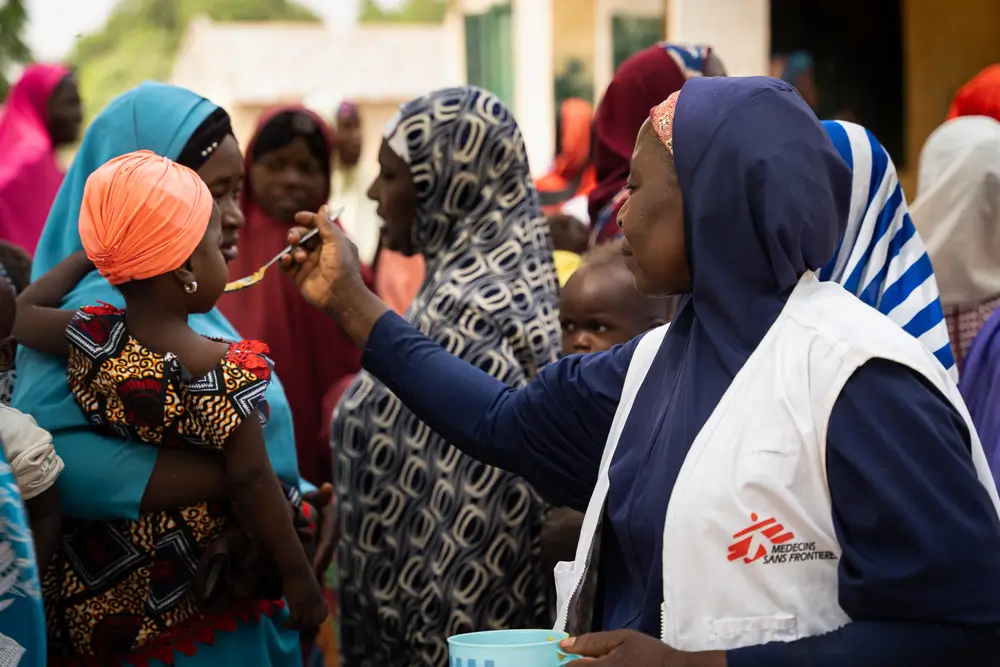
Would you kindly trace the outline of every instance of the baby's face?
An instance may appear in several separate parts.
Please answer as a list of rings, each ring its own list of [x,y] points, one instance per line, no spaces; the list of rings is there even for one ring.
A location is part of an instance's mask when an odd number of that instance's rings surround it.
[[[560,319],[562,327],[563,354],[593,353],[607,350],[618,344],[626,342],[645,331],[649,320],[647,310],[639,300],[644,298],[636,292],[631,276],[624,267],[603,266],[593,267],[585,266],[572,275],[562,291],[560,301]]]

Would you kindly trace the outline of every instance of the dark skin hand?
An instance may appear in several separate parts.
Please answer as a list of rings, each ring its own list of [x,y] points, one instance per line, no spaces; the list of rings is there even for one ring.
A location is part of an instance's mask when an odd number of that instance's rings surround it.
[[[303,494],[304,501],[310,504],[320,515],[316,518],[317,532],[317,545],[312,560],[313,569],[318,579],[322,582],[326,571],[329,567],[340,536],[338,516],[333,503],[333,488],[331,484],[325,483],[317,490]]]
[[[50,562],[53,555],[58,550],[61,539],[61,524],[62,514],[57,486],[53,485],[49,489],[25,502],[33,537],[39,573],[43,572]]]
[[[597,665],[611,667],[727,667],[726,653],[722,651],[690,652],[678,651],[655,638],[632,630],[619,630],[607,632],[592,633],[564,640],[559,645],[566,651],[582,657],[567,664],[571,666]]]
[[[328,208],[323,206],[317,214],[302,211],[296,215],[296,223],[302,226],[290,229],[287,240],[294,250],[280,259],[282,268],[291,276],[308,302],[330,314],[360,348],[364,346],[376,322],[390,308],[365,286],[360,271],[360,261],[356,247],[330,219]],[[315,226],[319,226],[321,243],[312,249],[297,246],[301,237]]]

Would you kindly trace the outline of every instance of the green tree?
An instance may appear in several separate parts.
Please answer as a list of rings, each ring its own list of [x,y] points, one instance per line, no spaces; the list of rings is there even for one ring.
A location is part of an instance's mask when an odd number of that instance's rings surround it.
[[[20,0],[0,0],[0,103],[6,98],[11,84],[7,78],[7,72],[12,65],[26,64],[31,58],[30,50],[23,40],[23,36],[27,21],[27,15],[24,7],[24,3]]]
[[[362,0],[359,18],[361,22],[395,22],[424,23],[441,23],[444,19],[447,7],[447,0]]]
[[[664,34],[665,24],[663,18],[655,17],[620,15],[614,15],[612,19],[612,31],[614,66],[616,68],[632,55],[639,51],[655,44],[665,38]]]
[[[594,96],[592,78],[588,72],[583,61],[578,58],[571,58],[565,62],[561,70],[556,74],[554,84],[556,108],[557,112],[562,102],[570,98],[581,98],[592,102]]]
[[[81,92],[90,118],[100,111],[113,97],[145,80],[165,80],[169,78],[173,62],[189,21],[197,15],[204,14],[217,21],[297,21],[316,22],[320,20],[314,13],[291,0],[120,0],[102,29],[77,41],[67,60],[78,72]]]

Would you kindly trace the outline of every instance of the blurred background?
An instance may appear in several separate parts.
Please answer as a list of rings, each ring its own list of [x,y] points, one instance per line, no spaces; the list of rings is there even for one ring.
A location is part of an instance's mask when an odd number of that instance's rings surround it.
[[[77,70],[88,119],[115,95],[147,78],[188,86],[230,110],[238,137],[244,144],[261,110],[279,103],[304,103],[328,118],[342,99],[351,99],[360,105],[364,134],[362,162],[373,164],[381,128],[400,103],[435,88],[469,82],[492,90],[513,107],[524,131],[533,170],[540,175],[549,168],[555,151],[557,105],[570,96],[597,102],[617,65],[634,52],[659,40],[709,43],[720,54],[732,75],[773,74],[782,54],[805,49],[813,56],[820,115],[855,119],[873,130],[895,158],[905,188],[912,186],[913,166],[925,137],[940,123],[957,88],[984,66],[1000,60],[1000,3],[996,0],[808,0],[232,0],[0,0],[0,98],[22,64],[32,59],[67,62]]]

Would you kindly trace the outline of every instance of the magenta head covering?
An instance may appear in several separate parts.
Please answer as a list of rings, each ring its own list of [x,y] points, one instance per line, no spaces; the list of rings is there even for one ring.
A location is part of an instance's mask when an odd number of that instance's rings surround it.
[[[57,163],[54,147],[48,131],[48,106],[53,91],[69,73],[69,69],[63,65],[33,64],[26,68],[22,76],[11,90],[0,117],[0,238],[18,245],[33,253],[50,208],[61,183],[63,174]]]

